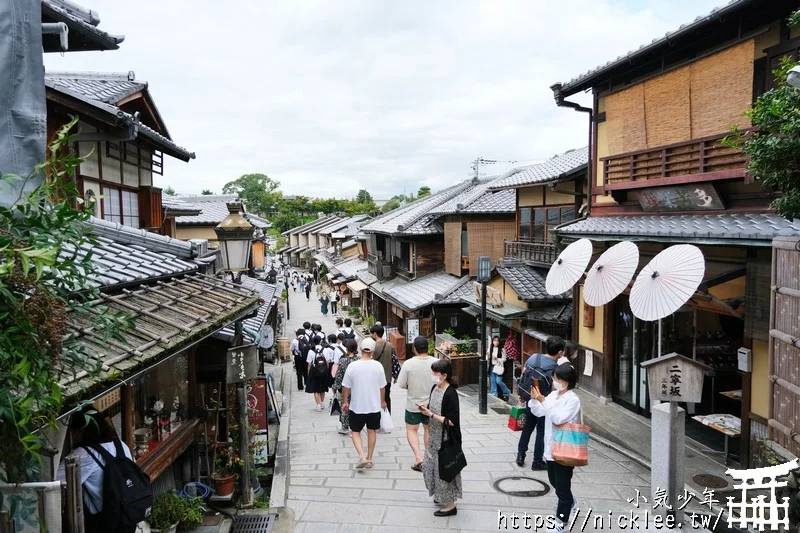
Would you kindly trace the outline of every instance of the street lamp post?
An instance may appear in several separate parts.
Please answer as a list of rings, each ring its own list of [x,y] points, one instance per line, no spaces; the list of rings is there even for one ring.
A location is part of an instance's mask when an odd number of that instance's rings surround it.
[[[491,278],[491,266],[490,257],[481,255],[478,259],[478,270],[477,279],[481,284],[481,320],[479,346],[481,353],[481,357],[479,363],[479,414],[487,414],[488,410],[488,393],[487,389],[488,385],[488,367],[486,343],[487,335],[487,325],[486,294],[487,284]]]
[[[214,229],[217,236],[222,257],[224,270],[230,274],[234,283],[241,283],[241,274],[249,269],[249,264],[254,228],[241,214],[242,207],[240,203],[227,203],[229,214]],[[250,485],[248,447],[250,440],[248,424],[248,408],[245,395],[244,384],[240,383],[237,388],[237,397],[240,407],[240,455],[245,463],[241,477],[242,504],[250,505]],[[240,319],[235,324],[235,343],[240,346],[242,342],[242,323]]]

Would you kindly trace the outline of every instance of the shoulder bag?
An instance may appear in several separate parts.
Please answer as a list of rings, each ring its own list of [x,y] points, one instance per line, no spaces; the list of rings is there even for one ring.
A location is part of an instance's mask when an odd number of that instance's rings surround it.
[[[459,474],[467,464],[467,462],[460,442],[457,438],[453,427],[449,426],[449,419],[445,418],[443,424],[442,443],[438,453],[439,477],[446,482],[452,482]]]
[[[553,460],[562,465],[567,466],[584,466],[588,465],[588,445],[590,432],[591,428],[583,423],[582,409],[580,415],[580,423],[566,423],[557,425],[553,425],[553,435],[552,454]]]

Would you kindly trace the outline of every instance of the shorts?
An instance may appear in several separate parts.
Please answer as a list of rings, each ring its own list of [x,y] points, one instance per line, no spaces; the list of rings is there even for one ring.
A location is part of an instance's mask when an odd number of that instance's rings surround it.
[[[412,412],[408,410],[405,410],[405,423],[411,425],[416,425],[420,424],[427,425],[429,424],[429,417],[422,414],[418,412]]]
[[[379,412],[362,414],[350,412],[349,417],[349,426],[352,431],[359,432],[366,426],[368,430],[376,430],[380,429],[381,419],[381,413]]]

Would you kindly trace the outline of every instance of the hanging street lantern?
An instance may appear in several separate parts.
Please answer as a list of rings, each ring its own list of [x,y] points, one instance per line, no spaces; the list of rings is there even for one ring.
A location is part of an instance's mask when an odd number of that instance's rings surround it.
[[[228,203],[227,206],[230,214],[217,225],[214,229],[217,236],[222,256],[224,270],[230,272],[233,278],[234,273],[238,273],[240,280],[242,272],[249,270],[249,262],[252,245],[253,232],[254,228],[241,214],[242,207],[241,203]]]

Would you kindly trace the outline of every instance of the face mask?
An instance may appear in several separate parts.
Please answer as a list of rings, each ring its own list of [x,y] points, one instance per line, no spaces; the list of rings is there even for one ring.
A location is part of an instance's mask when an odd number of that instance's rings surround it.
[[[564,390],[565,386],[560,382],[555,380],[553,382],[553,386],[556,391],[559,391]]]
[[[441,379],[440,376],[436,375],[433,375],[432,378],[432,382],[437,385],[441,383]]]

